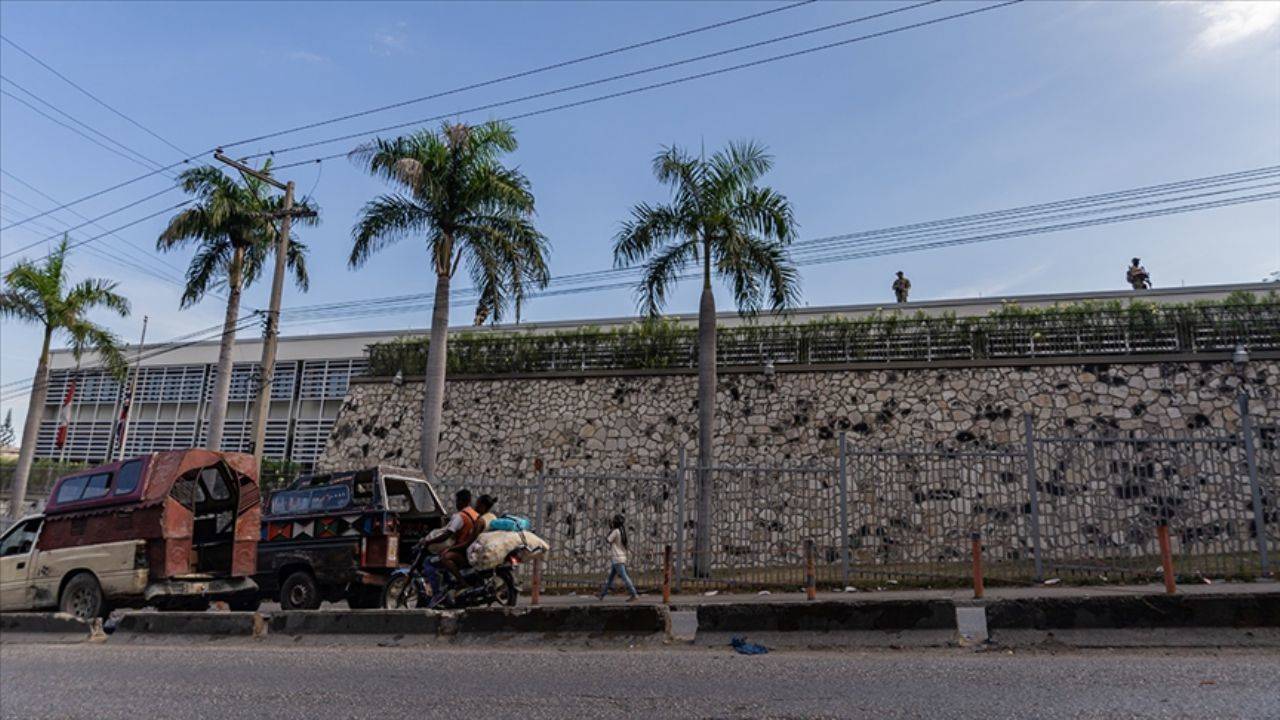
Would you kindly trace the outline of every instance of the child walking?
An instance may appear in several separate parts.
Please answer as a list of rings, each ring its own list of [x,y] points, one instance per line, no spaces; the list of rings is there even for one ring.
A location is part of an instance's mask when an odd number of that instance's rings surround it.
[[[615,579],[620,577],[630,595],[628,602],[637,600],[638,594],[626,570],[628,544],[624,518],[620,514],[614,516],[610,524],[610,531],[606,538],[610,553],[610,570],[606,581],[599,596],[599,600],[603,600],[611,590]]]

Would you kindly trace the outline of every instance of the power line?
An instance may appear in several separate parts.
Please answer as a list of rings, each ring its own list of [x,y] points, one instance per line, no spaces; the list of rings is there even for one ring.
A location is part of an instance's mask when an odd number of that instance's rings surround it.
[[[29,218],[22,222],[27,222],[52,212],[76,205],[146,179],[160,173],[191,162],[203,155],[214,152],[217,148],[212,148],[197,154],[188,154],[171,143],[160,138],[164,142],[185,155],[183,159],[139,176],[134,177],[103,189],[75,199],[38,215]],[[772,10],[755,13],[743,17],[674,34],[596,54],[599,58],[628,50],[655,44],[669,40],[728,25],[800,6],[814,0],[806,0],[806,2],[795,3]],[[123,115],[73,82],[21,47],[5,36],[0,35],[3,40],[30,57],[48,70],[110,109],[118,114]],[[297,131],[312,126],[309,125],[229,143],[216,146],[228,148]],[[554,68],[547,66],[501,78],[497,78],[483,84],[493,84],[507,80],[534,74]],[[563,62],[560,66],[565,66],[592,59],[591,55],[585,57]],[[442,94],[450,94],[463,91],[462,87]],[[314,126],[326,125],[329,121],[323,121]],[[1,231],[17,225],[10,225],[0,228]],[[125,116],[136,125],[141,125]],[[334,123],[339,120],[333,119]]]
[[[188,153],[138,121],[120,111],[55,69],[32,53],[0,33],[0,38],[50,72],[97,103],[182,154],[187,155]]]
[[[971,220],[975,215],[804,241],[791,246],[801,250],[796,264],[800,266],[1033,235],[1202,210],[1279,198],[1280,193],[1262,193],[1127,214],[1114,215],[1117,211],[1173,202],[1184,203],[1189,200],[1277,185],[1268,183],[1227,190],[1212,191],[1097,209],[1088,206],[1104,196],[1119,201],[1150,196],[1154,190],[1172,191],[1194,188],[1216,178],[1239,176],[1245,180],[1255,179],[1260,171],[1250,171],[1111,193],[980,214],[1000,221],[976,225]],[[401,313],[430,307],[432,294],[423,293],[292,308],[283,311],[291,324],[313,320]],[[548,289],[531,293],[528,298],[598,291],[633,286],[644,268],[625,268],[582,273],[554,278]],[[1008,223],[1005,219],[1033,208],[1041,208],[1041,216],[1030,220],[1023,218]],[[918,228],[922,226],[935,226],[931,233],[902,237],[902,228]],[[460,300],[476,294],[475,288],[465,288],[450,296]],[[1111,213],[1110,217],[1070,222],[1061,222],[1075,217]],[[1037,224],[1041,226],[1022,230],[1003,230],[1011,225]],[[1064,213],[1071,201],[1085,210]],[[563,287],[593,281],[606,281],[582,287]],[[856,237],[863,243],[833,243]],[[697,272],[679,278],[699,277]],[[967,225],[955,225],[959,221],[969,221]],[[1279,168],[1271,168],[1273,176]]]
[[[109,187],[81,197],[75,200],[67,202],[38,214],[29,217],[24,221],[0,227],[0,231],[6,230],[70,207],[100,196],[115,190],[154,176],[188,162],[198,156],[193,156]],[[105,217],[133,206],[129,205],[112,211],[98,218]],[[166,192],[178,188],[178,185],[174,185],[161,192]]]
[[[174,185],[167,188],[115,209],[67,229],[68,232],[82,228],[105,218],[141,204],[180,187],[179,185]],[[0,259],[6,258],[36,246],[48,240],[54,240],[58,236],[52,236],[0,255]],[[9,224],[0,230],[6,230],[21,225],[37,218],[42,217],[65,207],[60,207],[31,216],[20,222]],[[110,231],[89,239],[95,240],[116,231]],[[176,208],[191,203],[191,199],[172,207]],[[121,227],[128,227],[141,221],[136,221]],[[143,219],[149,219],[153,214]]]
[[[0,80],[7,82],[33,99],[62,116],[129,153],[134,157],[130,159],[138,163],[137,157],[142,160],[145,167],[156,168],[162,166],[159,162],[132,148],[73,116],[47,100],[3,74],[0,74]]]
[[[551,113],[672,86],[783,60],[806,55],[855,43],[878,38],[998,9],[1024,1],[1022,0],[1007,0],[1001,3],[911,24],[805,49],[638,87],[501,118],[505,121],[512,121]],[[502,102],[415,121],[342,137],[341,139],[350,139],[387,130],[449,117],[459,114],[477,111],[510,103]],[[346,157],[349,153],[343,152],[275,166],[277,170]],[[281,153],[328,142],[337,142],[337,138],[292,148],[273,151],[273,153]]]
[[[138,250],[147,257],[177,273],[181,274],[185,271],[159,256],[138,245],[127,240],[123,237],[112,233],[114,237],[123,243]],[[6,176],[52,203],[58,204],[59,200],[5,169],[0,168],[0,173]],[[65,211],[82,220],[90,220],[86,216],[75,210],[68,207]],[[90,221],[93,226],[101,230],[107,229],[99,223]],[[41,209],[30,203],[25,203],[37,212]]]
[[[206,329],[178,337],[157,345],[143,346],[151,348],[135,358],[131,362],[139,362],[209,341],[224,335],[223,324],[219,324]],[[10,382],[24,383],[22,386],[4,391],[0,401],[11,402],[29,391],[34,384],[31,379]],[[241,316],[232,328],[234,334],[253,326],[256,322],[257,312],[249,315]],[[81,366],[80,372],[103,369],[105,365],[100,362]]]
[[[131,162],[150,167],[148,164],[126,153],[109,146],[69,124],[55,118],[36,107],[24,99],[0,88],[0,94],[24,105],[32,111],[40,115],[48,120],[73,132],[90,142],[106,150]]]
[[[783,35],[718,51],[651,66],[636,70],[572,84],[549,90],[405,122],[385,126],[371,130],[352,133],[248,155],[245,159],[253,159],[269,155],[276,155],[343,141],[430,122],[459,115],[482,111],[565,93],[736,53],[842,27],[885,17],[936,3],[941,0],[927,0],[914,4],[858,17],[803,31]],[[763,61],[768,62],[794,56],[790,54]],[[826,49],[851,42],[846,41],[821,48]]]
[[[635,43],[495,78],[462,86],[456,88],[339,116],[325,120],[305,124],[229,143],[224,143],[221,147],[225,149],[328,125],[418,103],[510,81],[645,47],[650,46],[782,12],[810,4],[817,0],[804,0],[791,4]]]

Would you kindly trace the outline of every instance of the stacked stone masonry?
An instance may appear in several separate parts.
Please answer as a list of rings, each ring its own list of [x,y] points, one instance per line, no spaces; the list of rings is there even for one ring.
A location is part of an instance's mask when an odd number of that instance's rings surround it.
[[[1029,572],[1030,540],[1023,415],[1030,412],[1037,436],[1183,437],[1226,438],[1241,427],[1236,402],[1241,380],[1230,362],[1185,362],[860,370],[723,374],[717,392],[717,464],[725,466],[820,468],[803,472],[728,471],[716,475],[715,564],[745,571],[799,566],[803,538],[818,539],[823,577],[831,578],[841,551],[836,473],[839,433],[848,437],[851,520],[848,543],[855,568],[947,566],[962,577],[970,532],[982,531],[989,558],[1009,561],[1010,575]],[[558,549],[556,570],[567,575],[588,574],[605,563],[595,530],[615,512],[626,513],[632,526],[636,571],[656,573],[663,543],[675,537],[675,471],[681,446],[696,457],[696,377],[690,374],[455,380],[448,384],[438,473],[477,485],[533,481],[535,458],[566,478],[547,480],[545,531]],[[1186,448],[1102,444],[1084,449],[1037,442],[1044,559],[1068,565],[1082,557],[1101,563],[1145,557],[1155,548],[1154,524],[1176,504],[1176,552],[1241,556],[1252,551],[1251,507],[1242,448],[1230,440]],[[417,465],[421,383],[371,380],[353,384],[322,459],[325,468],[350,469],[380,462]],[[1260,457],[1269,515],[1277,513],[1275,426],[1280,425],[1280,361],[1254,360],[1245,380],[1253,422],[1264,432]],[[867,454],[882,450],[973,453],[923,462],[907,457]],[[534,513],[531,487],[519,490],[521,510]]]

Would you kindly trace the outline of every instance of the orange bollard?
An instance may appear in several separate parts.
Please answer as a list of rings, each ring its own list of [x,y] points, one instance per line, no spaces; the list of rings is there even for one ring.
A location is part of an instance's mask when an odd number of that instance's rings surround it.
[[[812,601],[816,600],[816,571],[815,544],[812,539],[805,540],[805,577],[806,595],[808,600]]]
[[[672,548],[669,544],[664,546],[663,573],[662,596],[664,605],[670,604],[671,598],[672,558]]]
[[[982,551],[981,536],[980,532],[973,532],[971,536],[972,544],[972,575],[974,598],[979,599],[983,598],[984,594],[984,582],[982,558]]]
[[[1163,522],[1157,526],[1157,532],[1160,549],[1165,588],[1167,594],[1176,594],[1176,584],[1173,566],[1169,534],[1168,526]]]
[[[541,572],[542,562],[541,557],[535,557],[533,561],[531,591],[531,605],[537,605],[540,603],[541,591]]]

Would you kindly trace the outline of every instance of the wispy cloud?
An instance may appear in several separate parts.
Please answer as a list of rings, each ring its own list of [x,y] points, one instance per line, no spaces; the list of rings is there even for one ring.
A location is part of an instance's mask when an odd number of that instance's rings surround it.
[[[1264,33],[1275,27],[1280,21],[1280,3],[1275,0],[1238,0],[1229,2],[1198,3],[1193,6],[1204,23],[1194,42],[1194,47],[1201,51],[1215,50]]]
[[[1010,273],[1003,274],[997,279],[989,281],[981,281],[969,284],[954,286],[946,292],[946,297],[989,297],[1002,295],[1011,290],[1017,290],[1026,283],[1037,278],[1049,270],[1051,263],[1047,261],[1024,269]]]
[[[408,32],[408,26],[406,22],[400,21],[394,27],[380,29],[374,32],[371,49],[373,53],[387,56],[406,53],[410,51],[410,40]]]
[[[320,64],[328,62],[328,58],[322,55],[308,51],[302,50],[296,50],[288,53],[288,59],[292,61],[314,64]]]

